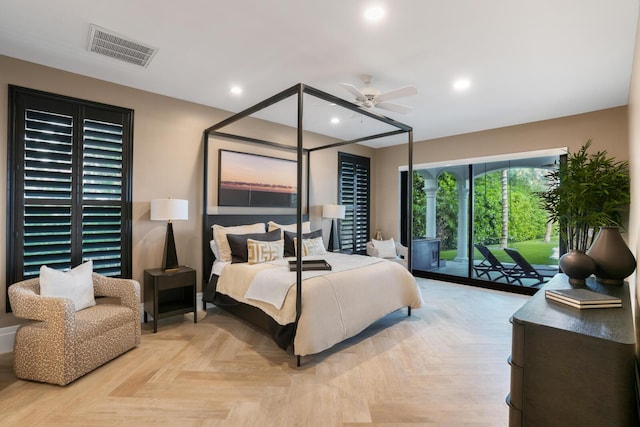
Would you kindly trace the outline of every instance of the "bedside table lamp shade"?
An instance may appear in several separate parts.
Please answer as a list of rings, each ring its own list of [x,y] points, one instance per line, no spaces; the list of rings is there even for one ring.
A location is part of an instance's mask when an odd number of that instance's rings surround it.
[[[167,221],[167,229],[164,253],[162,267],[165,271],[177,269],[179,265],[176,251],[175,242],[172,224],[173,220],[188,220],[188,200],[176,199],[153,199],[151,202],[150,216],[152,220],[158,220]]]
[[[329,240],[328,249],[333,252],[340,250],[339,235],[338,235],[336,219],[344,219],[345,215],[346,209],[344,205],[331,204],[323,205],[322,214],[323,218],[330,218],[332,222]]]

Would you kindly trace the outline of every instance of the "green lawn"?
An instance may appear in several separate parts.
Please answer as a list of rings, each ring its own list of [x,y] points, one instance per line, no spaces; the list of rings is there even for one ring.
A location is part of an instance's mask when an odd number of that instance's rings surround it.
[[[553,248],[558,246],[557,241],[550,243],[545,243],[541,240],[532,240],[534,241],[514,242],[509,244],[509,247],[517,249],[530,264],[549,265],[557,265],[558,260],[549,258],[553,252]],[[514,263],[506,252],[500,249],[498,244],[489,246],[489,248],[501,262]],[[456,255],[456,250],[441,251],[441,259],[448,260],[453,260]],[[479,260],[483,259],[482,255],[476,249],[474,252],[474,259]]]

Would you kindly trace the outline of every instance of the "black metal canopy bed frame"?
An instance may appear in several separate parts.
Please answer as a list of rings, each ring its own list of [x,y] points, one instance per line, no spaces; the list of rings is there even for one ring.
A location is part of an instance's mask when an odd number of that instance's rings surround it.
[[[300,356],[293,347],[293,342],[303,308],[302,303],[302,260],[303,222],[308,219],[309,205],[309,174],[311,154],[316,151],[402,134],[407,134],[408,154],[407,162],[408,166],[407,184],[410,189],[413,172],[413,134],[412,127],[368,110],[350,102],[306,85],[299,83],[206,129],[204,135],[203,235],[203,259],[204,277],[203,308],[206,309],[206,303],[211,303],[245,320],[269,334],[279,347],[285,350],[290,349],[297,358],[297,365],[300,366]],[[296,224],[296,279],[295,322],[285,325],[280,325],[258,308],[239,302],[224,294],[216,292],[217,276],[207,276],[214,262],[214,256],[209,246],[213,225],[231,226],[259,222],[267,223],[270,219],[283,224]],[[265,213],[256,207],[250,210],[255,213],[242,214],[232,213],[209,214],[209,156],[215,139],[241,141],[245,143],[260,145],[274,149],[295,152],[297,165],[297,192],[295,213],[275,214]],[[304,94],[312,96],[391,126],[394,130],[354,139],[335,142],[309,148],[305,147],[305,130],[303,126]],[[297,96],[297,122],[295,144],[286,144],[242,135],[232,132],[223,132],[222,129],[292,96]],[[406,212],[407,230],[407,241],[411,242],[412,209],[408,208]],[[412,257],[411,244],[406,259],[411,273]],[[410,191],[406,203],[409,208],[413,202]],[[300,196],[303,187],[305,190],[304,197]],[[305,157],[307,169],[304,171]]]

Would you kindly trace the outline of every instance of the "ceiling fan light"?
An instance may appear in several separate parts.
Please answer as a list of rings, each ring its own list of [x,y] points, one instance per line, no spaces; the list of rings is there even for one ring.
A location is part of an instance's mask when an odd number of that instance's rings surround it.
[[[453,88],[458,91],[462,91],[468,89],[471,85],[471,81],[466,78],[462,78],[457,80],[453,82]]]
[[[374,22],[380,21],[384,16],[385,15],[385,11],[382,7],[378,6],[373,6],[366,9],[365,8],[364,16],[367,21]]]

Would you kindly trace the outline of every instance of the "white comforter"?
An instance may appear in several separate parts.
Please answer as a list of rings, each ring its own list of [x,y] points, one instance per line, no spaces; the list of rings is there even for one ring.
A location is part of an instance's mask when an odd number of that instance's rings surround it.
[[[362,256],[328,253],[320,257],[333,266],[345,266],[352,262],[353,268],[343,268],[323,274],[304,272],[307,277],[303,282],[302,311],[294,341],[294,353],[301,356],[317,353],[355,335],[377,320],[389,313],[403,307],[421,308],[423,302],[421,294],[414,278],[403,266],[390,261],[374,259]],[[288,272],[288,265],[285,261],[252,265],[244,264],[231,264],[224,267],[217,283],[217,291],[240,301],[259,308],[282,325],[294,322],[296,315],[295,307],[296,287],[286,284],[286,296],[279,310],[270,302],[247,298],[246,295],[255,277],[269,274],[267,270]],[[282,281],[277,292],[282,293]],[[277,275],[287,276],[278,272]],[[265,282],[263,277],[260,282]]]

